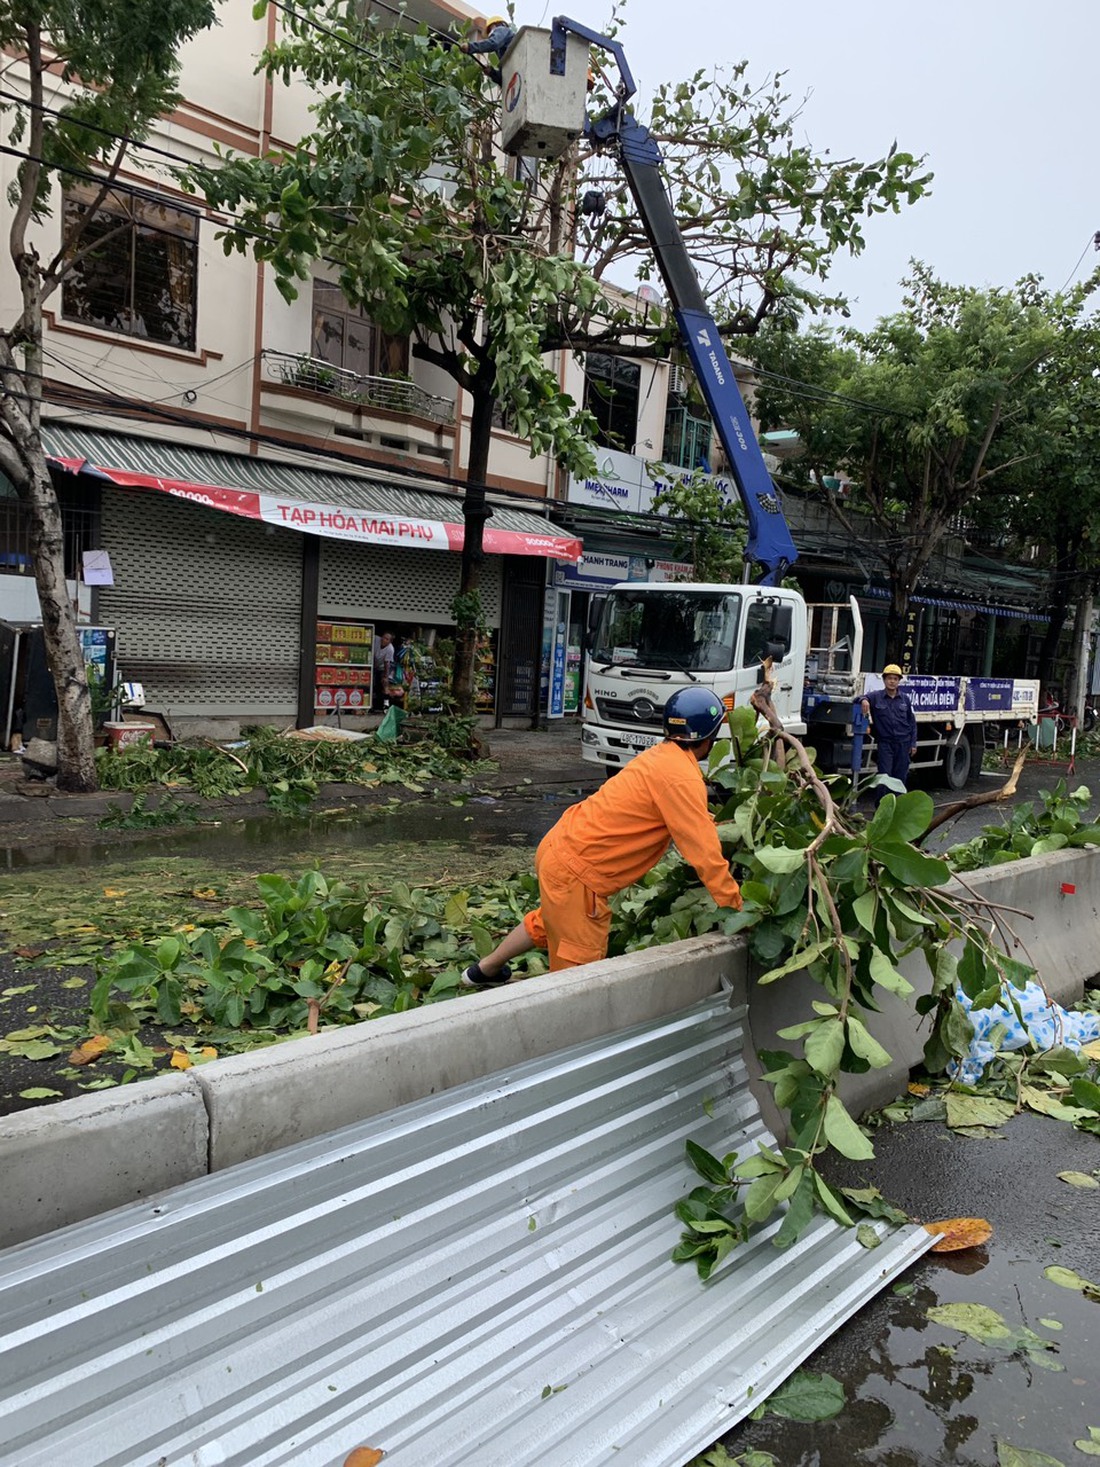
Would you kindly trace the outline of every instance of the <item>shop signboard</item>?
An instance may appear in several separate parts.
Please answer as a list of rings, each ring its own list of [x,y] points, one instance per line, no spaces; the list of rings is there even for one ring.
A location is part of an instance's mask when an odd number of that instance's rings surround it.
[[[552,615],[550,666],[547,711],[548,717],[562,717],[565,711],[566,691],[566,672],[569,608],[570,597],[568,591],[554,591],[548,597],[548,608]]]
[[[663,582],[689,580],[693,577],[690,563],[656,559],[637,554],[608,554],[586,551],[576,565],[558,562],[554,567],[552,581],[554,586],[604,594],[612,585],[622,582]]]

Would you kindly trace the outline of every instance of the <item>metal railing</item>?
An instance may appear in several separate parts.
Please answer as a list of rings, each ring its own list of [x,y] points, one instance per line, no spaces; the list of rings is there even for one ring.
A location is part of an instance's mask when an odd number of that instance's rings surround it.
[[[361,375],[306,354],[294,354],[265,349],[261,353],[266,377],[309,392],[325,394],[354,407],[376,408],[447,424],[454,422],[454,405],[452,401],[428,393],[411,381],[399,378]]]

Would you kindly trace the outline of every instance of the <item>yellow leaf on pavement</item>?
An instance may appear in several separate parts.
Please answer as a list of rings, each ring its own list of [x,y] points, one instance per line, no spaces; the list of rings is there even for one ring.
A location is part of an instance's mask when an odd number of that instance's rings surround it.
[[[382,1450],[370,1447],[362,1446],[354,1449],[345,1459],[343,1467],[376,1467],[382,1460],[385,1454]]]
[[[216,1048],[208,1045],[209,1046],[203,1046],[200,1052],[202,1058],[207,1059],[213,1059],[218,1057],[218,1052]]]
[[[110,1036],[100,1034],[92,1037],[85,1041],[71,1052],[67,1061],[74,1066],[80,1066],[92,1063],[110,1047],[113,1041]]]
[[[181,1070],[186,1070],[192,1066],[192,1061],[189,1055],[183,1050],[175,1050],[172,1054],[170,1062],[171,1067]]]
[[[926,1096],[930,1093],[931,1089],[929,1085],[917,1082],[910,1082],[907,1087],[908,1094],[921,1097]]]
[[[923,1224],[925,1230],[934,1235],[939,1236],[931,1251],[936,1252],[959,1251],[981,1245],[988,1241],[993,1231],[991,1224],[985,1219],[963,1217]]]

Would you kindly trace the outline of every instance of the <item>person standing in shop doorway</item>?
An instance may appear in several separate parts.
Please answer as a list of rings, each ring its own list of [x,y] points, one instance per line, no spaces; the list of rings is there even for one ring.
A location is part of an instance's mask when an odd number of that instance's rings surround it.
[[[878,774],[892,776],[906,786],[911,758],[917,747],[917,723],[910,699],[900,688],[903,675],[900,665],[890,663],[882,671],[883,688],[865,695],[860,703],[863,714],[870,717],[876,744],[876,766]],[[876,808],[887,791],[880,785],[871,792]]]
[[[384,630],[379,635],[375,644],[373,656],[372,699],[372,711],[383,712],[388,685],[392,682],[395,656],[392,631]]]

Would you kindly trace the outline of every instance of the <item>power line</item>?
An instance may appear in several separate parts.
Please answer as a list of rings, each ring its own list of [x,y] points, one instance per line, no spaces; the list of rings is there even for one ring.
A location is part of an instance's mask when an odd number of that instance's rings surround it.
[[[1076,274],[1091,244],[1095,249],[1100,250],[1100,231],[1096,231],[1087,241],[1078,259],[1061,287],[1061,291],[1065,290]]]

